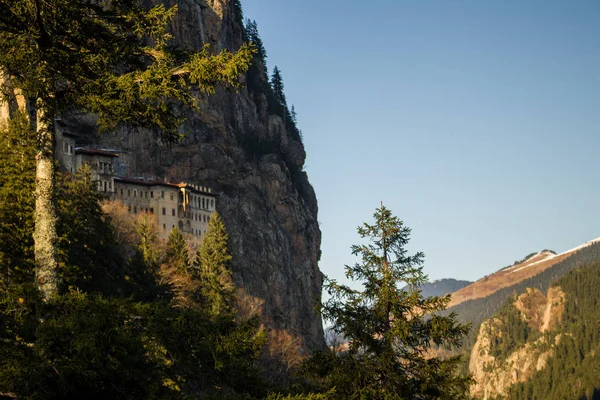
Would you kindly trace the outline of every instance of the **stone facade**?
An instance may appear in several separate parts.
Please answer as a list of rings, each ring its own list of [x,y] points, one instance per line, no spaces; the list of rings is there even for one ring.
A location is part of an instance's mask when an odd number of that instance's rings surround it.
[[[200,238],[206,231],[211,214],[215,212],[216,196],[212,194],[211,189],[185,183],[172,183],[153,180],[134,179],[121,177],[115,177],[115,191],[110,198],[120,201],[127,206],[129,212],[136,214],[144,212],[155,216],[155,221],[160,238],[167,239],[172,229],[176,226],[183,232]]]
[[[87,163],[91,168],[92,179],[97,183],[98,191],[107,195],[109,199],[121,202],[127,206],[129,212],[134,214],[145,213],[153,215],[160,238],[167,239],[172,229],[176,226],[183,232],[199,238],[206,232],[211,214],[216,210],[216,197],[210,188],[184,183],[174,183],[150,179],[120,177],[115,174],[115,164],[119,154],[115,151],[77,146],[76,140],[79,136],[57,128],[56,156],[62,168],[72,174]]]

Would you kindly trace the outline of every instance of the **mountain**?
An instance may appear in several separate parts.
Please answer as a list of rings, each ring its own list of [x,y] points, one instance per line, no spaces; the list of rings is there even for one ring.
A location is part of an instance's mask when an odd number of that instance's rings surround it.
[[[465,361],[463,372],[474,371],[469,366],[479,362],[486,373],[501,367],[486,361],[486,354],[490,354],[485,348],[485,339],[480,336],[481,330],[492,332],[488,337],[488,341],[501,342],[504,336],[510,341],[521,340],[523,336],[531,336],[530,339],[541,336],[533,331],[516,335],[499,330],[496,318],[504,319],[517,330],[522,324],[517,323],[514,312],[507,312],[508,303],[514,303],[516,296],[528,292],[535,293],[530,297],[532,303],[538,303],[541,311],[544,305],[553,304],[553,302],[543,301],[542,297],[547,296],[552,283],[580,267],[600,262],[600,243],[597,239],[585,243],[561,254],[551,254],[547,251],[536,253],[521,262],[503,269],[494,274],[495,291],[491,285],[486,287],[484,278],[456,292],[463,293],[471,287],[480,288],[479,292],[473,291],[476,295],[448,308],[444,313],[456,312],[461,323],[471,323],[472,327],[461,348],[448,354],[462,354]],[[517,368],[525,360],[532,360],[529,356],[523,358],[518,354],[513,354],[509,360],[512,366],[509,374],[523,374],[523,365]],[[501,386],[506,387],[512,378],[499,373],[497,380],[487,384],[492,387]],[[530,277],[517,281],[503,282],[500,278],[505,276],[512,273]],[[546,317],[539,311],[526,318],[538,321]],[[531,347],[537,349],[541,343],[529,342]],[[483,357],[478,361],[473,361],[473,354]],[[483,297],[484,290],[490,293]],[[474,346],[478,346],[478,350],[473,352]],[[544,295],[539,297],[538,292]],[[547,321],[548,326],[553,324]]]
[[[318,206],[314,191],[303,168],[306,155],[299,131],[277,104],[272,101],[273,95],[261,59],[257,58],[245,77],[247,85],[237,93],[222,88],[209,97],[200,95],[200,113],[186,111],[187,119],[181,130],[184,135],[180,142],[171,146],[163,145],[152,132],[122,130],[114,134],[99,135],[96,131],[94,119],[89,116],[63,116],[63,122],[72,133],[79,135],[81,142],[119,150],[119,167],[130,176],[147,175],[178,182],[184,181],[209,187],[218,194],[216,209],[224,220],[229,236],[229,245],[233,258],[231,266],[235,282],[252,296],[264,302],[262,320],[268,327],[287,332],[300,340],[305,348],[326,348],[321,319],[314,311],[315,302],[320,299],[323,276],[317,265],[320,255],[321,234],[317,218]],[[199,50],[207,43],[215,50],[237,50],[246,38],[239,0],[182,0],[164,2],[167,7],[177,3],[178,11],[171,26],[177,47]],[[158,0],[143,0],[146,6],[162,3]]]
[[[600,379],[598,381],[600,361],[600,262],[574,269],[554,282],[545,294],[537,289],[528,288],[520,294],[514,296],[491,318],[484,321],[479,328],[477,338],[470,355],[469,369],[476,381],[471,388],[471,395],[476,398],[488,399],[495,398],[520,399],[600,399]]]
[[[441,296],[457,291],[462,288],[472,283],[473,282],[462,280],[458,280],[450,278],[445,278],[440,280],[436,280],[432,282],[428,282],[421,286],[422,294],[426,297],[437,296]]]
[[[501,289],[515,285],[524,280],[534,276],[555,265],[563,261],[578,251],[595,243],[600,242],[600,238],[597,238],[560,254],[557,254],[549,250],[544,250],[530,255],[523,260],[500,270],[477,281],[463,288],[452,293],[452,299],[448,307],[455,306],[466,301],[483,298],[492,294]]]

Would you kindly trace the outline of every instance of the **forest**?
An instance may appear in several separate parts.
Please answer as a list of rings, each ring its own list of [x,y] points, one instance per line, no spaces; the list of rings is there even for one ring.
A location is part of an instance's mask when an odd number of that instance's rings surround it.
[[[361,236],[376,246],[357,245],[352,248],[363,260],[348,270],[349,274],[366,285],[364,292],[328,280],[327,289],[333,297],[321,306],[323,315],[334,322],[334,329],[349,340],[349,351],[325,350],[306,355],[300,343],[287,333],[268,329],[261,321],[261,302],[235,286],[229,269],[228,234],[221,218],[214,213],[207,232],[200,243],[193,243],[175,227],[166,243],[161,243],[148,215],[127,213],[125,205],[104,199],[98,192],[87,167],[74,174],[59,172],[56,188],[58,231],[59,294],[46,300],[34,281],[35,263],[33,251],[35,164],[35,134],[26,115],[21,114],[0,132],[0,296],[0,394],[6,398],[43,399],[97,398],[137,399],[141,398],[290,399],[382,398],[464,399],[471,378],[455,374],[460,358],[443,359],[423,357],[432,343],[449,348],[459,347],[468,328],[457,323],[455,315],[441,316],[449,297],[423,297],[420,291],[400,288],[397,282],[407,282],[415,288],[425,280],[421,265],[423,254],[407,256],[404,248],[411,232],[383,206],[374,213],[375,223],[358,229]],[[378,245],[381,236],[390,238]]]
[[[560,340],[545,368],[539,371],[526,381],[512,386],[505,397],[509,399],[569,399],[592,400],[600,398],[600,323],[600,262],[574,269],[553,282],[551,286],[558,286],[568,295],[562,321],[551,336],[560,335]],[[514,331],[512,337],[517,341],[524,342],[529,331],[526,324],[514,324],[510,329]],[[506,321],[510,327],[510,321]]]

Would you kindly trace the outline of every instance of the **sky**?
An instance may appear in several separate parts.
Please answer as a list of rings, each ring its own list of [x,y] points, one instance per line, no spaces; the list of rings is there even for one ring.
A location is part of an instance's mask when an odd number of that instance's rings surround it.
[[[269,71],[277,64],[282,72],[288,104],[295,106],[307,154],[305,167],[318,199],[322,246],[321,270],[331,278],[343,278],[345,265],[359,261],[350,254],[350,245],[362,243],[355,229],[368,220],[381,202],[413,230],[408,250],[425,252],[424,270],[431,280],[445,278],[476,280],[533,252],[548,248],[560,252],[600,236],[600,2],[596,0],[443,0],[302,0],[241,0],[245,17],[255,20],[267,51]]]

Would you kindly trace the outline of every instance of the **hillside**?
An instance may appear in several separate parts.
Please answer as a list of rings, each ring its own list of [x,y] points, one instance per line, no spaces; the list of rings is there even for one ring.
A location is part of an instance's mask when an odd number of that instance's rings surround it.
[[[538,399],[600,399],[600,382],[597,377],[600,357],[600,262],[591,265],[575,269],[553,282],[546,295],[536,289],[529,288],[523,293],[510,299],[498,313],[481,324],[476,342],[471,352],[469,369],[477,381],[471,388],[471,393],[475,398]]]
[[[509,287],[534,276],[561,262],[582,249],[600,241],[599,237],[560,254],[556,254],[552,251],[546,250],[536,253],[530,257],[526,257],[524,261],[498,271],[452,293],[452,297],[449,307],[455,306],[466,301],[482,298],[488,296],[501,289]]]
[[[473,282],[462,280],[458,280],[450,278],[445,278],[440,280],[436,280],[432,282],[428,282],[424,284],[420,287],[422,291],[424,297],[438,296],[442,296],[450,293],[455,292],[464,287],[472,283]]]
[[[217,194],[216,209],[222,217],[230,235],[232,258],[231,266],[235,282],[251,295],[264,301],[263,321],[271,328],[286,331],[299,338],[307,348],[325,348],[321,318],[314,313],[314,302],[321,297],[322,274],[317,264],[320,254],[321,234],[317,220],[318,207],[315,193],[303,169],[306,155],[298,130],[274,100],[263,60],[257,57],[247,74],[245,87],[237,93],[222,88],[210,97],[201,96],[201,113],[189,112],[182,130],[185,134],[180,142],[171,146],[161,143],[152,132],[123,130],[114,135],[100,135],[95,132],[94,121],[85,115],[62,119],[69,131],[78,135],[83,144],[97,144],[101,148],[120,148],[119,167],[128,176],[148,175],[177,182],[184,181],[209,187]],[[184,49],[200,50],[205,43],[213,48],[235,50],[249,37],[243,23],[239,1],[229,0],[204,1],[183,0],[177,2],[178,12],[171,26],[176,44]],[[146,0],[146,4],[173,3],[156,0]]]
[[[600,243],[595,242],[588,245],[583,245],[569,251],[569,256],[554,264],[538,274],[510,286],[504,287],[487,296],[466,301],[447,309],[445,313],[456,312],[461,323],[472,323],[472,328],[467,337],[463,346],[458,352],[468,357],[476,341],[482,322],[490,318],[500,310],[513,295],[523,293],[528,288],[534,288],[545,294],[553,282],[573,270],[584,265],[590,265],[600,261]],[[468,371],[468,365],[465,365],[464,373]]]

